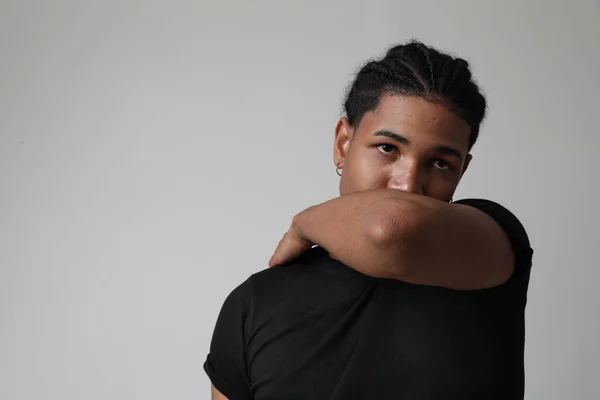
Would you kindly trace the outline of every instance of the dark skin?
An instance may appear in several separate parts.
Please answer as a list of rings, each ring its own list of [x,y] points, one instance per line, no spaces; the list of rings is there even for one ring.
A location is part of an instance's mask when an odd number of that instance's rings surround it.
[[[367,276],[401,280],[409,283],[444,287],[460,290],[470,290],[496,286],[505,282],[514,271],[514,257],[507,237],[499,225],[484,213],[471,207],[449,203],[472,158],[469,152],[470,126],[443,106],[420,98],[389,95],[383,97],[375,110],[365,114],[356,128],[345,118],[341,118],[336,126],[334,148],[334,165],[343,170],[340,182],[340,197],[309,208],[294,217],[290,228],[279,244],[268,265],[273,266],[287,263],[316,245],[326,249],[332,257]],[[213,400],[226,398],[213,387]]]
[[[449,203],[459,182],[471,162],[468,145],[471,131],[469,125],[442,105],[419,98],[390,95],[383,97],[375,111],[365,113],[358,127],[353,127],[345,117],[337,123],[334,147],[334,163],[343,170],[340,185],[340,197],[307,209],[294,217],[290,228],[279,244],[269,263],[273,266],[289,262],[315,245],[323,247],[335,258],[352,268],[369,276],[402,280],[409,283],[438,286],[461,290],[488,288],[504,283],[514,271],[514,257],[507,237],[499,225],[484,213],[471,207]]]
[[[340,194],[344,195],[361,191],[386,188],[395,189],[426,196],[448,202],[452,196],[471,159],[468,150],[470,131],[469,125],[442,106],[430,103],[419,98],[409,98],[397,96],[384,96],[375,111],[366,113],[355,132],[347,118],[340,119],[336,128],[334,151],[334,162],[343,172],[340,183]]]

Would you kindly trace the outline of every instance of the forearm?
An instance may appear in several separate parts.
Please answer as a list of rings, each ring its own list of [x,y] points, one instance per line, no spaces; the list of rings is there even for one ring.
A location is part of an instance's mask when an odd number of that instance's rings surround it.
[[[342,196],[308,209],[296,216],[294,223],[303,237],[325,249],[337,260],[372,277],[401,279],[403,273],[401,264],[397,263],[401,248],[397,239],[410,230],[413,223],[412,211],[415,210],[415,202],[422,201],[414,195],[394,190],[386,189],[382,190],[365,191]]]

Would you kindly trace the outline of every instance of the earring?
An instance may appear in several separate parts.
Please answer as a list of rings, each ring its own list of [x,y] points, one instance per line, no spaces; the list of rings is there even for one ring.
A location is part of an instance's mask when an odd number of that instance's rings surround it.
[[[336,171],[337,175],[341,177],[342,175],[342,168],[340,168],[340,167],[336,165]]]

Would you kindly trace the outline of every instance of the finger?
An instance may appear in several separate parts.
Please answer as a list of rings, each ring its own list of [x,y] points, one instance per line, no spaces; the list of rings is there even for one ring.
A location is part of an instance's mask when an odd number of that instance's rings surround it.
[[[312,247],[310,243],[303,240],[292,235],[287,234],[282,240],[275,253],[270,264],[272,264],[271,266],[284,264],[293,260],[305,252]]]
[[[285,253],[281,250],[286,246],[285,244],[288,239],[288,232],[286,232],[280,240],[274,252],[269,261],[269,267],[273,267],[274,266],[283,263],[282,258],[283,260],[282,254]]]
[[[279,256],[278,257],[279,249],[280,245],[278,245],[276,249],[270,258],[268,262],[268,266],[271,267],[277,265],[277,260]]]

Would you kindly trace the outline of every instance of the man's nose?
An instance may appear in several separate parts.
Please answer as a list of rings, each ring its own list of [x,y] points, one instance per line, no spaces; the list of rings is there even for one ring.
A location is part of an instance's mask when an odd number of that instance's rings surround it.
[[[406,192],[423,195],[423,178],[420,173],[417,165],[409,165],[407,166],[399,167],[394,170],[388,182],[388,188],[391,189],[401,190]]]

